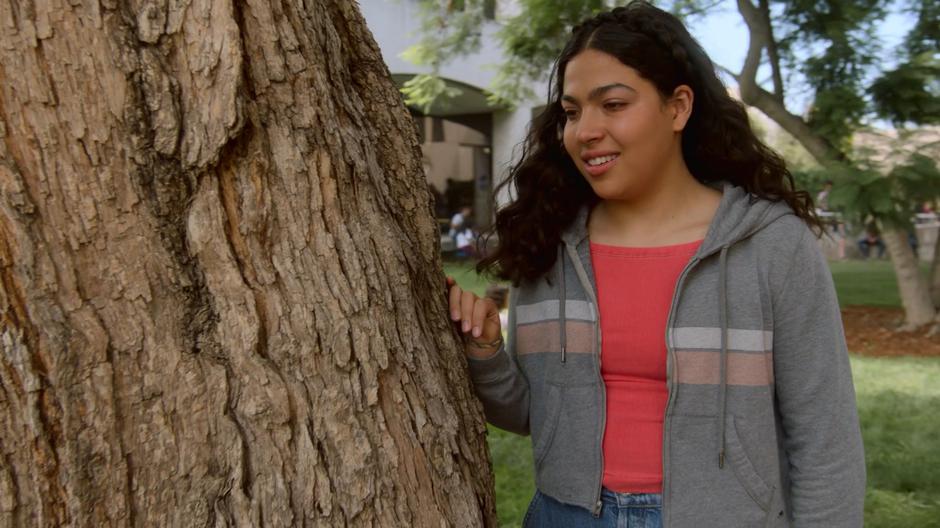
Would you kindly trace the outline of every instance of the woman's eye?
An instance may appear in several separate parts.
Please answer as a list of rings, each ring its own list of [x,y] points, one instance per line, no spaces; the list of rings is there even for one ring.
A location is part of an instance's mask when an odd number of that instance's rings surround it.
[[[608,102],[605,102],[604,105],[605,110],[612,111],[616,111],[621,109],[625,107],[626,103],[618,101],[612,101]]]
[[[578,113],[578,111],[574,109],[565,109],[564,112],[566,119],[570,121],[573,120],[577,119]]]

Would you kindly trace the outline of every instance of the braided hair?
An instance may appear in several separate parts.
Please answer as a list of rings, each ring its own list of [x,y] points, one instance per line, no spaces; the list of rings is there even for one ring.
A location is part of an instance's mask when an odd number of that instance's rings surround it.
[[[757,198],[786,202],[798,216],[819,232],[822,226],[814,211],[811,197],[806,191],[796,190],[792,176],[780,156],[760,141],[751,128],[744,106],[729,95],[707,54],[676,17],[642,0],[634,0],[627,5],[598,14],[573,28],[572,35],[556,61],[550,80],[548,103],[534,119],[523,147],[521,161],[511,168],[509,177],[496,188],[497,195],[505,189],[515,191],[514,200],[497,211],[495,223],[483,237],[498,236],[497,248],[478,263],[477,270],[516,283],[543,277],[554,264],[562,231],[572,223],[579,210],[586,206],[593,207],[599,200],[565,151],[562,138],[565,116],[561,103],[565,73],[569,61],[582,51],[592,49],[611,55],[652,83],[665,102],[680,84],[690,87],[695,97],[693,111],[682,133],[682,156],[692,175],[703,184],[724,180],[740,186]]]

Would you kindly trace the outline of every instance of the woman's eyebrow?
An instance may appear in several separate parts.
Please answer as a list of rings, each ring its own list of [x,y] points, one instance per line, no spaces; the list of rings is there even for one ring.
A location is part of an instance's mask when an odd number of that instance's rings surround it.
[[[613,83],[606,85],[600,86],[593,89],[588,93],[588,100],[595,100],[601,97],[609,91],[618,88],[623,88],[635,93],[637,91],[630,86],[620,83]],[[560,98],[564,101],[575,103],[579,102],[575,97],[565,94]]]

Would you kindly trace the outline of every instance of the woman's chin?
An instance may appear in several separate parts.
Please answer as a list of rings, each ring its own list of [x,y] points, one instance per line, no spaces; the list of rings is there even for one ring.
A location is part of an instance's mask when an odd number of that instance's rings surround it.
[[[586,180],[600,200],[628,201],[634,201],[639,199],[644,195],[653,191],[656,184],[655,178],[633,173],[625,174],[621,173],[617,174],[605,174],[603,178],[590,177],[586,176]]]
[[[604,200],[621,200],[628,199],[631,194],[626,186],[620,185],[612,185],[613,182],[606,181],[598,182],[588,180],[594,192],[599,199]]]

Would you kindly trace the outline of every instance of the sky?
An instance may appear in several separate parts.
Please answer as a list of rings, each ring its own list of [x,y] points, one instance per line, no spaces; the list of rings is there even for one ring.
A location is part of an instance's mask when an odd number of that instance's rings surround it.
[[[700,42],[715,62],[723,65],[732,69],[738,69],[743,62],[748,42],[747,30],[743,20],[733,4],[728,1],[727,5],[711,14],[706,18],[697,20],[689,29]],[[913,23],[909,16],[893,13],[887,17],[879,28],[879,33],[886,40],[888,50],[893,51],[896,45],[900,43]]]
[[[748,47],[748,36],[747,29],[733,2],[729,1],[708,17],[696,19],[689,24],[690,31],[698,40],[715,63],[734,71],[740,71]],[[885,18],[878,30],[885,43],[886,56],[893,56],[895,50],[913,24],[909,15],[894,13]],[[787,106],[798,111],[809,105],[809,94],[788,93]],[[762,80],[769,78],[769,71],[762,71],[758,78]],[[731,78],[725,78],[725,82],[729,85],[735,84]]]

